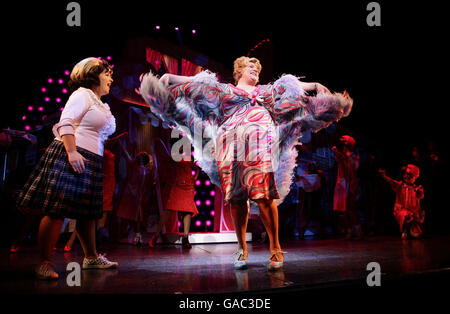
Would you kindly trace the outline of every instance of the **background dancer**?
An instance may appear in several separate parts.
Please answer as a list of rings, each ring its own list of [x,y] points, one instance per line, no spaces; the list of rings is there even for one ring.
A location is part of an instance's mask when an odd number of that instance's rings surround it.
[[[149,247],[153,248],[161,233],[163,227],[172,211],[182,212],[183,230],[182,244],[184,248],[192,248],[188,238],[191,222],[191,218],[197,215],[198,211],[194,200],[195,190],[195,186],[194,184],[200,172],[200,170],[193,161],[188,161],[182,160],[175,163],[175,169],[172,183],[164,192],[164,198],[163,212],[160,218],[156,232],[152,237],[149,243]],[[195,175],[193,175],[192,171],[195,171]]]
[[[402,168],[403,178],[402,176],[402,181],[396,181],[387,176],[384,169],[380,169],[379,171],[383,179],[385,179],[390,185],[392,189],[396,194],[396,198],[394,208],[394,216],[402,233],[401,238],[406,239],[411,235],[412,237],[417,238],[423,233],[423,226],[425,219],[425,211],[421,209],[420,201],[424,196],[424,191],[422,185],[415,185],[414,183],[420,174],[419,167],[409,164]]]
[[[338,149],[335,145],[332,149],[335,157],[337,168],[337,172],[336,183],[334,191],[333,206],[334,211],[342,218],[346,232],[346,239],[361,239],[363,235],[359,216],[356,211],[356,201],[358,189],[358,185],[357,170],[359,166],[359,156],[352,152],[356,142],[350,135],[345,135],[340,138],[340,144]],[[355,228],[356,236],[353,235],[353,228]]]

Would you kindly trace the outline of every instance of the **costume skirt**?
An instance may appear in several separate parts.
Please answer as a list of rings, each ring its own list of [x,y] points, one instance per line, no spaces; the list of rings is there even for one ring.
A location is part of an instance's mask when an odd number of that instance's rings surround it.
[[[17,206],[24,214],[35,214],[49,216],[53,218],[98,219],[102,216],[103,195],[102,184],[102,157],[82,148],[77,147],[77,151],[85,158],[85,171],[79,174],[74,171],[68,161],[67,155],[62,141],[54,140],[47,149],[32,172],[28,180],[24,186],[17,199]]]

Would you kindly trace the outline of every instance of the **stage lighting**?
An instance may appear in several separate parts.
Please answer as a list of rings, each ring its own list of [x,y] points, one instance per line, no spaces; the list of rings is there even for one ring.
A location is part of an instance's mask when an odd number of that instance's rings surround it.
[[[65,82],[61,79],[58,79],[58,84],[62,84]]]
[[[212,224],[210,220],[208,220],[205,222],[206,226],[211,226],[211,224]]]
[[[210,215],[213,216],[215,216],[215,212],[213,209],[211,212],[210,210]]]
[[[39,111],[43,111],[44,109],[41,105],[38,109]]]
[[[61,98],[57,97],[59,98],[56,98],[56,102],[59,103],[61,102]]]
[[[197,200],[196,203],[197,206],[201,206],[201,201],[199,200]]]
[[[67,94],[68,92],[69,91],[65,88],[63,88],[62,91],[63,94]]]
[[[206,206],[210,206],[211,205],[211,201],[210,200],[206,200],[205,203]]]
[[[46,97],[44,98],[45,102],[49,102],[50,100],[50,98],[48,97]]]
[[[34,107],[33,109],[33,106],[28,106],[28,111],[33,111]]]
[[[69,70],[65,70],[64,73],[66,75],[70,75],[70,71]]]
[[[213,189],[211,192],[210,190],[210,195],[213,196],[215,196],[215,192]]]
[[[199,227],[200,227],[202,223],[201,222],[200,220],[197,220],[195,223],[196,226]]]
[[[53,83],[53,79],[52,78],[48,78],[47,82],[48,80],[48,83],[52,84],[50,83]]]
[[[42,87],[41,90],[41,92],[46,92],[47,91],[46,87]]]
[[[23,114],[22,119],[23,121],[27,119],[28,118],[24,115]]]

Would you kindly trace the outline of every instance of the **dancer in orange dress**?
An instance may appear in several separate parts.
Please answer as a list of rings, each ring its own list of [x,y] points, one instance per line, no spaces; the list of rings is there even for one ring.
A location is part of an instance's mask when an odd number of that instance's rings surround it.
[[[160,218],[157,230],[150,240],[149,245],[152,249],[155,245],[157,240],[161,233],[162,228],[166,222],[169,216],[173,211],[182,212],[184,232],[182,239],[182,244],[184,248],[192,248],[188,238],[191,222],[191,218],[197,215],[198,211],[194,199],[195,191],[195,187],[194,183],[199,174],[200,170],[192,161],[181,160],[181,161],[175,163],[175,170],[173,182],[168,188],[164,190],[164,204],[163,206],[164,210]],[[193,176],[193,170],[195,173]]]

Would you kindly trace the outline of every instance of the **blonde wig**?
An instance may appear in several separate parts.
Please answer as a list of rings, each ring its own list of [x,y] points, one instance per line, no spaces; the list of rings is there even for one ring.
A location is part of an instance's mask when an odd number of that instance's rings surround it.
[[[234,77],[235,83],[236,84],[237,84],[242,75],[242,73],[245,67],[247,67],[250,62],[255,64],[257,67],[259,73],[261,72],[262,68],[260,61],[256,58],[251,58],[243,56],[238,58],[234,61],[233,79]]]

